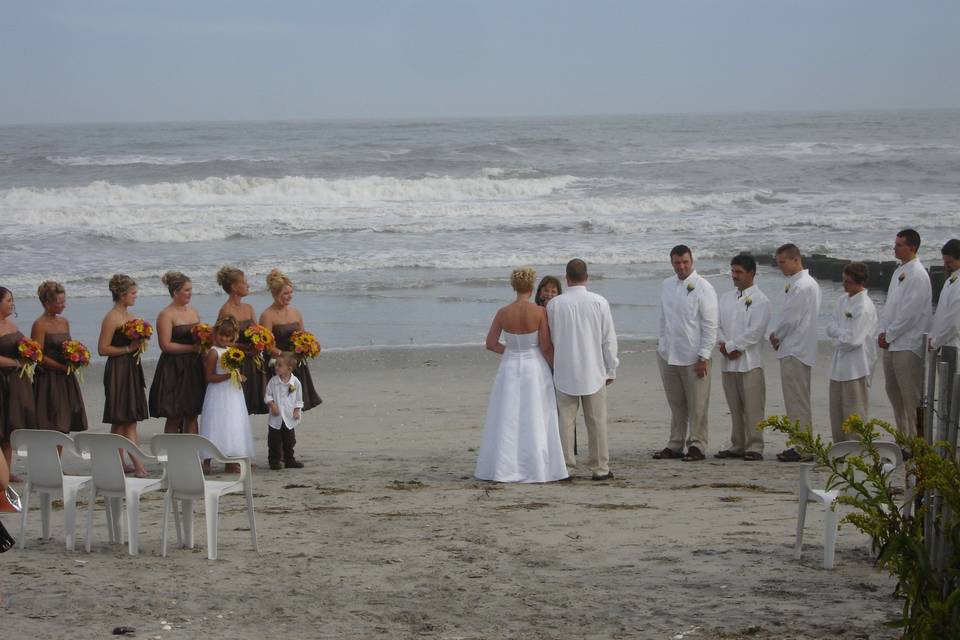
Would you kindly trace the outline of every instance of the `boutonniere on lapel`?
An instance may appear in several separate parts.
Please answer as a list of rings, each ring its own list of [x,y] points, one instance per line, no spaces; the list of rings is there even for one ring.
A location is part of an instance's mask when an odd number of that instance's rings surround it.
[[[904,281],[906,277],[906,274],[907,273],[903,272],[899,275],[898,280],[899,282],[903,282]]]
[[[292,394],[296,391],[296,387],[294,383],[289,383],[287,386],[288,395]]]
[[[691,282],[688,282],[686,286],[686,290],[687,294],[688,295],[695,290],[695,283]]]
[[[847,319],[851,319],[853,318],[853,314],[849,311],[845,311],[844,314],[844,315]]]
[[[791,288],[791,284],[787,283],[784,288],[784,292],[785,294],[789,292]]]
[[[951,284],[955,283],[958,279],[958,275],[956,273],[949,278],[949,283]]]
[[[746,309],[749,310],[749,309],[753,302],[751,297],[749,296],[745,298],[744,304]]]

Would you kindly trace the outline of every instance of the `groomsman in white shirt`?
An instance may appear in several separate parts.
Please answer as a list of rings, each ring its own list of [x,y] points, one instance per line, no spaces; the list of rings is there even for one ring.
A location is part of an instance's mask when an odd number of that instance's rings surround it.
[[[769,336],[769,341],[776,351],[780,366],[781,385],[786,413],[791,421],[800,421],[802,426],[812,425],[811,399],[811,371],[816,361],[817,349],[817,322],[821,299],[820,286],[803,266],[800,250],[796,245],[789,243],[779,247],[776,252],[777,267],[787,279],[784,289],[784,305],[779,323]],[[795,449],[790,448],[776,455],[779,460],[785,462],[801,461],[802,457]]]
[[[713,286],[696,272],[691,250],[686,245],[678,245],[669,252],[675,275],[663,281],[661,292],[661,311],[659,323],[658,361],[665,392],[671,412],[670,438],[667,447],[652,456],[656,459],[681,459],[685,461],[703,461],[708,441],[708,412],[710,389],[710,358],[716,342],[718,322],[718,300]]]
[[[877,355],[875,337],[877,330],[877,313],[865,287],[870,274],[867,264],[852,262],[845,266],[842,277],[842,285],[845,292],[838,301],[832,318],[825,329],[835,348],[831,368],[829,390],[831,430],[834,443],[852,439],[841,427],[849,416],[856,414],[866,421],[868,417],[869,398],[868,391]]]
[[[948,362],[951,366],[950,376],[956,371],[956,360],[960,343],[960,239],[950,239],[941,249],[943,263],[947,276],[941,291],[930,333],[930,349],[937,352],[941,360]]]
[[[921,241],[918,233],[912,229],[903,229],[895,237],[894,254],[902,263],[894,272],[888,290],[879,328],[878,345],[883,351],[883,366],[887,394],[892,406],[898,431],[905,436],[914,438],[917,434],[916,411],[921,402],[923,377],[922,356],[924,346],[922,335],[928,331],[932,317],[932,289],[928,273],[917,256]]]
[[[715,454],[716,458],[742,458],[748,461],[763,460],[763,435],[756,425],[765,418],[765,381],[763,365],[763,345],[770,318],[770,304],[766,295],[755,285],[756,263],[754,258],[742,253],[731,260],[731,277],[736,288],[723,294],[719,302],[719,350],[722,356],[721,365],[723,390],[730,410],[732,423],[730,447]]]
[[[594,480],[608,480],[614,477],[608,466],[606,387],[614,382],[619,361],[617,338],[609,305],[606,298],[586,290],[588,276],[586,263],[580,259],[573,259],[566,266],[567,291],[549,301],[547,312],[554,349],[554,382],[557,400],[561,441],[568,473],[572,478],[576,463],[574,448],[575,421],[581,404],[588,433],[589,456],[588,464]]]

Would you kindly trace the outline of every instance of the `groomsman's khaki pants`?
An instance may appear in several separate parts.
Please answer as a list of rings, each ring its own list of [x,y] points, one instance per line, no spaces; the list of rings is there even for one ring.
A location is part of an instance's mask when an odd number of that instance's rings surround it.
[[[842,426],[844,421],[853,414],[860,416],[865,422],[868,418],[868,412],[869,400],[867,378],[863,377],[858,379],[847,381],[840,381],[830,380],[829,390],[830,415],[833,443],[855,439],[854,435],[844,432]]]
[[[602,386],[600,390],[591,395],[575,396],[556,390],[561,443],[568,474],[572,475],[576,465],[576,457],[574,453],[574,444],[576,420],[581,403],[587,429],[589,450],[588,467],[594,476],[602,476],[609,473],[609,459],[607,439],[607,421],[606,386]]]
[[[694,365],[671,365],[658,354],[658,362],[665,393],[671,412],[671,430],[668,448],[676,452],[682,452],[687,447],[695,446],[704,454],[708,443],[708,411],[710,392],[710,373],[709,368],[706,376],[701,378],[697,376]]]
[[[923,377],[924,375],[921,358],[912,351],[897,351],[883,350],[883,363],[886,391],[892,406],[897,428],[900,434],[911,438],[916,436],[916,410],[921,404]]]
[[[813,422],[811,408],[811,367],[805,364],[795,357],[789,356],[780,359],[781,384],[786,414],[791,422],[800,421],[802,427],[811,426]]]
[[[731,414],[732,427],[730,452],[738,454],[750,452],[763,453],[764,445],[762,433],[756,425],[765,418],[765,379],[763,367],[758,367],[746,372],[722,372],[723,389]]]

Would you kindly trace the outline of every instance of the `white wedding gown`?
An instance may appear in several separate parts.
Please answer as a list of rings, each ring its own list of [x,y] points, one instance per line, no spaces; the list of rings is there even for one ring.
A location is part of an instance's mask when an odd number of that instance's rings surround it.
[[[568,477],[560,440],[555,390],[551,371],[539,348],[537,332],[519,335],[503,332],[506,345],[491,393],[485,425],[474,476],[479,479],[495,481],[533,483],[555,481]]]

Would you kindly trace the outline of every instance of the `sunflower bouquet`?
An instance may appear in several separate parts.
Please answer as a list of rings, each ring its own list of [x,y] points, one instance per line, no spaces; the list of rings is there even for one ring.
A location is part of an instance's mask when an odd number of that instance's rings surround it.
[[[243,332],[243,336],[246,340],[252,346],[254,354],[254,358],[257,368],[262,368],[263,364],[263,353],[271,347],[275,345],[275,339],[271,331],[262,325],[258,324],[250,324]]]
[[[201,351],[205,353],[212,345],[213,333],[212,327],[206,323],[201,322],[194,325],[191,330],[191,333],[194,339],[201,347]]]
[[[147,350],[148,342],[154,332],[152,325],[147,321],[143,319],[133,319],[123,324],[120,331],[132,342],[140,340],[140,346],[135,355],[136,361],[139,365],[141,359],[141,355]]]
[[[237,388],[241,387],[241,371],[245,357],[244,351],[236,347],[231,347],[225,350],[220,358],[220,364],[229,374],[232,382]]]
[[[43,354],[41,346],[38,342],[26,337],[22,337],[18,342],[18,357],[20,377],[26,376],[32,383],[36,366],[43,360]]]
[[[316,338],[312,333],[305,331],[295,331],[291,336],[292,352],[297,359],[299,364],[303,364],[306,359],[312,359],[317,357],[320,353],[320,345]]]
[[[76,375],[79,381],[82,382],[82,369],[90,365],[91,353],[87,347],[81,342],[77,340],[69,340],[62,343],[62,350],[64,359],[66,363],[68,375]]]

